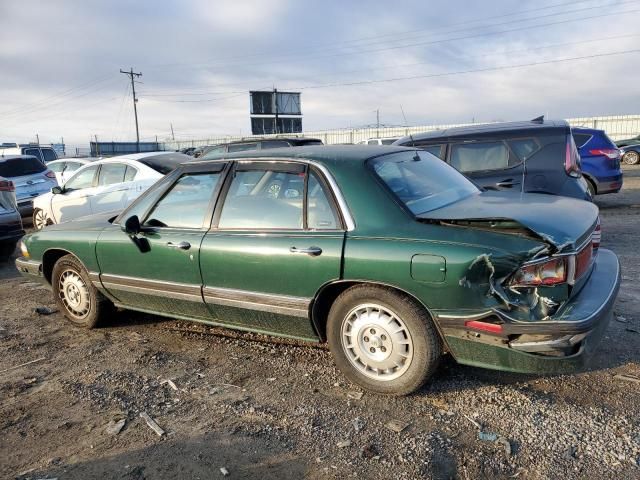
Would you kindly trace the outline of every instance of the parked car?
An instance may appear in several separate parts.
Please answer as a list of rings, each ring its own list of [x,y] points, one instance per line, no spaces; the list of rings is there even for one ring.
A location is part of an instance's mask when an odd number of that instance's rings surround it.
[[[16,248],[16,244],[24,234],[22,227],[21,218],[17,208],[15,193],[15,187],[12,181],[4,178],[0,176],[0,262],[4,262],[12,255]]]
[[[402,138],[395,145],[414,146],[428,151],[451,165],[482,187],[493,190],[509,190],[560,195],[591,201],[587,183],[580,170],[580,158],[571,133],[571,128],[566,121],[550,121],[539,118],[532,121],[478,125],[433,131]]]
[[[629,145],[622,148],[621,151],[622,160],[625,164],[632,165],[637,165],[640,161],[640,143],[635,145]]]
[[[114,157],[85,164],[74,172],[63,185],[53,189],[49,192],[39,196],[34,200],[33,223],[35,229],[40,230],[48,225],[59,223],[95,213],[115,211],[120,211],[158,180],[181,163],[192,158],[179,153],[169,152],[151,152]]]
[[[14,146],[0,146],[0,157],[3,156],[29,155],[34,156],[42,162],[45,163],[59,159],[57,153],[51,146],[47,146],[35,144],[31,144],[16,146],[16,144],[11,144]]]
[[[72,174],[82,166],[91,162],[91,160],[83,158],[65,158],[63,159],[55,160],[47,164],[47,166],[55,175],[59,185],[64,184],[67,179],[69,179]]]
[[[17,156],[0,156],[0,176],[13,181],[15,188],[18,210],[22,216],[30,216],[33,211],[33,199],[42,193],[51,191],[52,188],[58,185],[55,174],[50,170],[39,160],[33,156],[23,155]]]
[[[390,137],[386,138],[374,138],[358,142],[358,144],[377,145],[391,145],[399,139],[399,137]]]
[[[625,146],[640,144],[640,135],[637,135],[637,136],[630,138],[619,140],[614,143],[619,147],[627,147]]]
[[[572,134],[581,158],[581,169],[584,177],[587,181],[589,191],[592,196],[609,193],[616,193],[622,188],[623,180],[623,174],[620,167],[620,151],[603,130],[587,128],[572,127]]]
[[[255,150],[264,150],[285,147],[305,146],[318,145],[323,145],[323,142],[319,139],[299,137],[278,137],[276,138],[254,139],[238,141],[204,147],[201,156],[203,159],[214,158],[227,153]]]
[[[577,369],[603,334],[610,319],[620,281],[619,261],[613,252],[597,247],[598,208],[592,203],[551,195],[482,191],[459,172],[422,150],[383,146],[295,147],[237,154],[222,159],[184,164],[156,184],[118,216],[100,215],[58,225],[25,237],[16,266],[24,275],[54,286],[54,300],[68,319],[77,326],[90,327],[112,319],[112,306],[245,330],[312,341],[327,341],[336,363],[348,379],[375,393],[406,394],[415,391],[434,373],[445,350],[462,364],[519,372],[568,372]]]

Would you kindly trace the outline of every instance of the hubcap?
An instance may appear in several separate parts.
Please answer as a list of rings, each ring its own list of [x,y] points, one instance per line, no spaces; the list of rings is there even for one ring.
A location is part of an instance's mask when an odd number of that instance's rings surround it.
[[[640,155],[636,152],[631,151],[633,152],[628,152],[624,155],[623,159],[625,163],[633,165],[638,163],[640,159]]]
[[[76,317],[83,318],[89,313],[90,303],[89,296],[89,292],[83,280],[75,270],[67,270],[62,273],[59,280],[58,287],[60,297],[67,310]]]
[[[39,230],[43,228],[47,225],[47,217],[46,213],[42,210],[39,210],[36,212],[34,225],[37,230]]]
[[[397,315],[388,309],[376,304],[364,304],[356,307],[349,312],[343,321],[342,330],[342,346],[350,363],[361,373],[371,378],[382,381],[394,380],[404,374],[410,365],[413,355],[413,343],[407,327]]]

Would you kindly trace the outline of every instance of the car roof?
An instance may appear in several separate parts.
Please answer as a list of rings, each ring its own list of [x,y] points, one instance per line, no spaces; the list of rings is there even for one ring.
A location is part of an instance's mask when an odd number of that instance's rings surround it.
[[[129,154],[119,155],[108,158],[115,159],[123,159],[138,160],[143,158],[158,157],[166,155],[174,154],[179,153],[172,151],[156,151],[152,152],[148,152]]]
[[[8,155],[6,156],[0,155],[0,161],[10,160],[15,159],[21,159],[33,158],[39,160],[38,158],[32,155]]]
[[[560,128],[569,129],[569,124],[563,120],[543,120],[541,121],[530,121],[504,122],[485,124],[477,124],[460,127],[455,127],[415,134],[403,137],[398,142],[399,144],[414,141],[418,141],[453,137],[476,136],[493,136],[500,133],[515,132],[523,133],[530,130],[536,131],[545,130],[550,130]]]
[[[368,159],[388,154],[406,151],[418,150],[411,147],[380,145],[315,145],[309,146],[291,147],[229,153],[214,159],[192,161],[188,164],[203,164],[238,159],[283,159],[316,161],[323,164],[333,164],[347,162],[363,162]]]

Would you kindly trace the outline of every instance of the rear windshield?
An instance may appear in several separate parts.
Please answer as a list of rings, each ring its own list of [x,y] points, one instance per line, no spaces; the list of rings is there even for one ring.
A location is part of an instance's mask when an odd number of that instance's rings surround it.
[[[430,154],[425,152],[411,151],[378,157],[372,160],[370,164],[376,174],[401,202],[415,215],[434,210],[463,199],[479,192],[478,188],[465,177],[449,165]]]
[[[141,163],[164,175],[169,173],[182,163],[194,160],[190,156],[179,153],[170,153],[161,155],[142,158],[138,160]]]
[[[40,173],[46,170],[45,165],[39,160],[33,157],[24,157],[20,158],[16,158],[4,160],[4,162],[0,157],[0,176],[9,178]]]

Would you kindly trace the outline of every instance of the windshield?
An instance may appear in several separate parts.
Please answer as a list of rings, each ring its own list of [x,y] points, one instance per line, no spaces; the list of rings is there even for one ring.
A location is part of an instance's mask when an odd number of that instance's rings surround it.
[[[441,160],[426,152],[410,151],[374,158],[371,162],[374,171],[377,175],[403,204],[415,215],[434,210],[463,199],[480,191],[476,186],[456,170]]]

